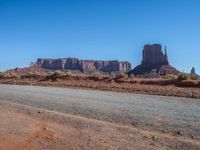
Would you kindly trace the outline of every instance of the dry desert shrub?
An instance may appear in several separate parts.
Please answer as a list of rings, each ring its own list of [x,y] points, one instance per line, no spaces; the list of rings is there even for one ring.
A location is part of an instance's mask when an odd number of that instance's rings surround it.
[[[103,79],[103,75],[99,74],[101,73],[95,72],[97,73],[94,73],[89,76],[88,77],[89,80],[98,81],[104,80]]]
[[[198,80],[198,77],[196,76],[195,75],[182,73],[182,74],[179,75],[177,79],[178,81],[191,80]]]
[[[42,81],[50,81],[65,80],[82,80],[86,77],[85,76],[80,74],[70,72],[58,71],[54,71],[56,72],[51,72],[46,75],[43,79]]]
[[[43,80],[47,81],[51,80],[52,81],[57,81],[58,79],[62,79],[67,76],[66,75],[66,74],[60,71],[54,71],[56,72],[51,72],[47,75],[45,77]]]
[[[33,80],[34,79],[39,80],[45,77],[45,73],[35,72],[29,72],[26,74],[21,75],[21,79],[29,79]]]
[[[172,80],[177,80],[178,76],[176,75],[170,74],[165,76],[164,75],[163,79]]]
[[[120,73],[122,74],[116,75],[115,80],[115,82],[120,83],[126,82],[128,78],[128,75],[124,73]]]
[[[187,80],[191,79],[190,75],[185,73],[181,73],[183,74],[179,74],[177,80],[180,81]]]
[[[116,79],[127,79],[128,77],[128,75],[124,73],[122,73],[118,75],[117,74]]]
[[[20,79],[20,75],[13,73],[0,73],[0,79]]]
[[[5,79],[6,78],[5,73],[0,72],[0,79]]]
[[[13,74],[10,74],[11,79],[21,79],[21,76],[15,73],[11,73]]]

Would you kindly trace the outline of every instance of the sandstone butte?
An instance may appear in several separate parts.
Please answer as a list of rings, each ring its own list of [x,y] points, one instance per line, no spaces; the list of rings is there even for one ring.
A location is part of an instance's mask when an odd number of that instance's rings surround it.
[[[130,75],[132,74],[137,75],[141,75],[141,76],[145,75],[148,77],[156,77],[163,76],[169,74],[178,75],[180,72],[173,67],[169,64],[168,56],[166,46],[165,49],[165,53],[162,52],[162,47],[160,44],[156,44],[150,45],[148,44],[144,46],[142,54],[142,60],[141,64],[137,66],[132,70],[127,73]]]

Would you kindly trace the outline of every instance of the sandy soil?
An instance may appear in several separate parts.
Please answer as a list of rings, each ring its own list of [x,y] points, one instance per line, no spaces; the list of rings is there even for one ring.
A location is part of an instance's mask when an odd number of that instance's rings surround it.
[[[143,130],[135,128],[136,127],[115,124],[97,120],[72,115],[68,115],[56,112],[22,106],[20,108],[6,104],[0,106],[0,150],[42,150],[47,149],[51,150],[72,149],[135,149],[181,149],[200,149],[200,142],[196,140],[186,137],[180,137],[165,133],[158,132],[154,131]],[[51,119],[56,115],[57,121]]]

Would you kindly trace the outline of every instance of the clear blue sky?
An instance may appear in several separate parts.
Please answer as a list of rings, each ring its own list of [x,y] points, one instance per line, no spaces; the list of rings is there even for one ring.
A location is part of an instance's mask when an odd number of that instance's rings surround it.
[[[83,59],[126,60],[131,61],[133,68],[141,62],[141,57],[143,45],[149,43],[160,43],[167,46],[170,63],[178,69],[182,71],[189,72],[194,65],[198,73],[200,73],[200,0],[62,0],[0,0],[0,71],[11,68],[28,66],[31,61],[35,61],[39,57],[48,57],[52,58],[67,57],[76,57]]]

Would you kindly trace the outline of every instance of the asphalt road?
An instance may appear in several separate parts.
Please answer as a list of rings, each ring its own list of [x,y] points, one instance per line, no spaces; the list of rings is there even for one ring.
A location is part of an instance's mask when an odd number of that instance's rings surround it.
[[[75,115],[117,123],[129,125],[145,129],[156,130],[163,132],[171,133],[179,135],[184,135],[189,136],[195,139],[200,139],[200,99],[181,98],[173,97],[154,96],[144,95],[125,93],[109,92],[89,90],[62,88],[43,87],[35,86],[4,85],[0,84],[0,104],[4,102],[8,103],[12,103],[39,108]]]

